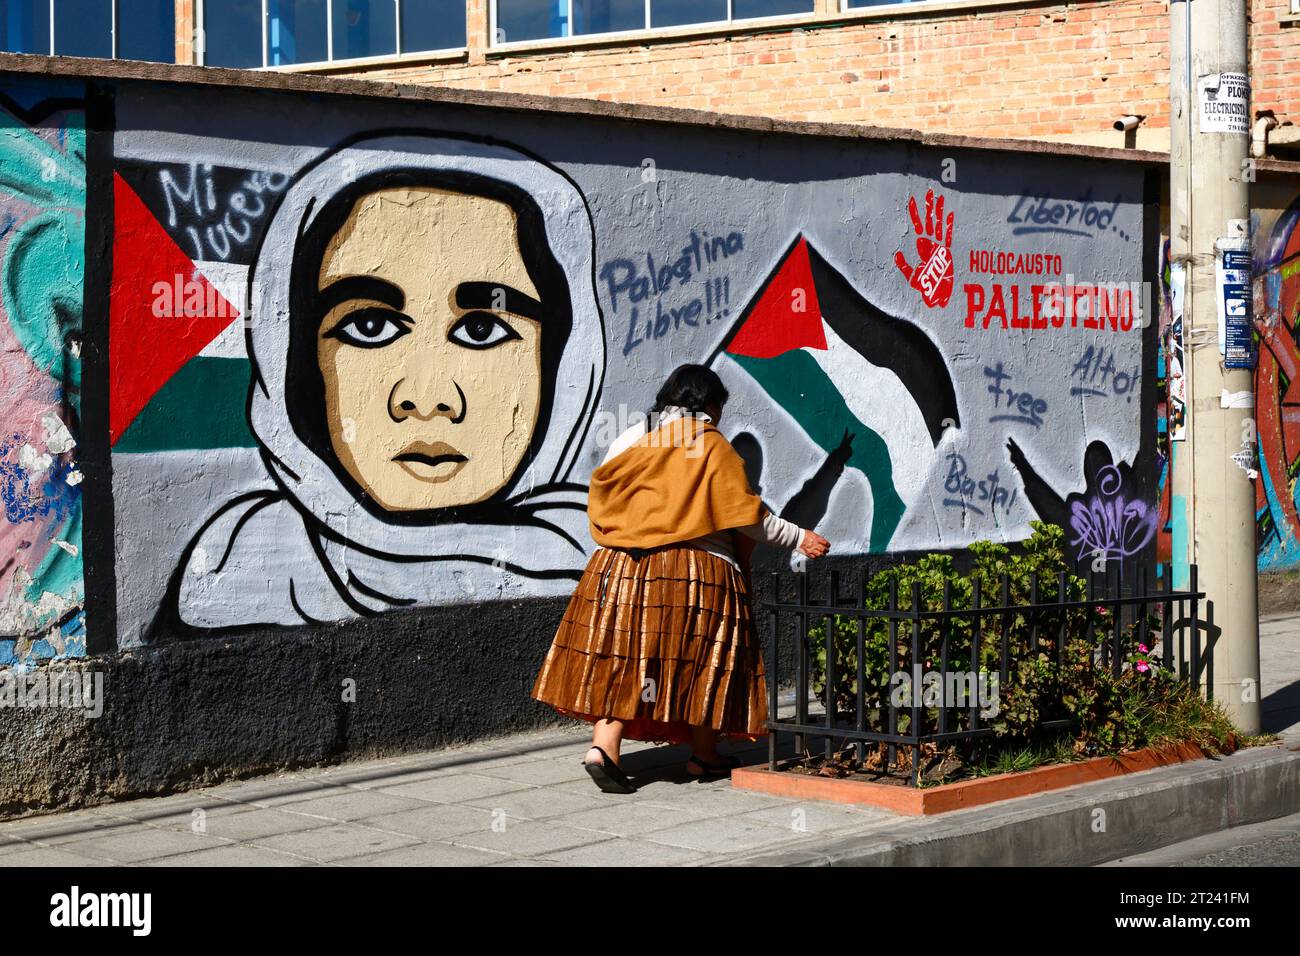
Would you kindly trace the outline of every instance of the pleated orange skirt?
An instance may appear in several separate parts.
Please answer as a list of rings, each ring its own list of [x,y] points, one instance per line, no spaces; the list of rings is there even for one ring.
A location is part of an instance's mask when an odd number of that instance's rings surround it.
[[[589,560],[534,684],[531,696],[567,715],[591,722],[606,718],[624,721],[624,738],[673,744],[690,741],[690,725],[712,727],[722,738],[756,740],[766,735],[767,699],[763,657],[755,628],[750,598],[743,574],[725,559],[698,548],[682,545],[634,553],[598,547]]]

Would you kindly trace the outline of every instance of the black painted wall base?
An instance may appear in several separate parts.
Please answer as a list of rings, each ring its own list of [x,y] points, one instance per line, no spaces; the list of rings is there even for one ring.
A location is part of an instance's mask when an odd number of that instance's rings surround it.
[[[0,817],[155,794],[212,784],[222,779],[353,758],[422,750],[553,723],[563,718],[528,695],[564,608],[564,600],[551,599],[516,603],[431,609],[327,628],[278,628],[237,637],[181,641],[67,665],[103,673],[103,715],[92,720],[79,711],[50,707],[0,711],[0,749],[7,772],[0,773]],[[345,681],[355,681],[355,703],[344,702]]]

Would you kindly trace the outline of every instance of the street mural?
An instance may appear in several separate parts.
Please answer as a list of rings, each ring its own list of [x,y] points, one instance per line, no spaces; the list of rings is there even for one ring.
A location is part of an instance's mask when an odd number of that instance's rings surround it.
[[[1260,225],[1260,212],[1253,214],[1253,318],[1258,344],[1258,361],[1254,375],[1258,465],[1255,485],[1258,564],[1260,572],[1279,571],[1300,567],[1300,502],[1296,480],[1300,470],[1300,395],[1295,385],[1300,374],[1300,344],[1296,341],[1300,313],[1300,197],[1281,207],[1271,224]],[[1180,508],[1171,495],[1171,477],[1185,436],[1187,396],[1183,373],[1185,359],[1180,282],[1169,260],[1169,239],[1162,236],[1160,262],[1161,328],[1158,462],[1160,470],[1160,528],[1157,553],[1162,560],[1183,553],[1172,541],[1185,536]]]
[[[855,483],[870,502],[868,551],[886,551],[910,500],[923,483],[944,430],[961,424],[952,377],[940,351],[919,327],[874,308],[803,236],[799,236],[750,302],[710,362],[726,382],[738,381],[788,415],[788,425],[769,437],[769,465],[776,454],[803,463],[826,457],[782,511],[780,516],[806,527],[816,527],[825,516],[830,490],[839,483]],[[888,409],[889,422],[882,422],[874,407]],[[813,499],[823,503],[817,510],[807,508]],[[799,470],[798,463],[782,470]]]
[[[1008,447],[1012,462],[1022,479],[1026,495],[1041,518],[1065,529],[1076,561],[1092,570],[1104,571],[1110,565],[1117,566],[1120,577],[1132,569],[1135,559],[1143,556],[1154,541],[1161,526],[1160,504],[1146,500],[1143,475],[1150,467],[1148,462],[1136,470],[1129,462],[1115,461],[1109,448],[1101,440],[1090,443],[1085,453],[1084,472],[1088,480],[1085,490],[1062,497],[1042,478],[1014,439],[1008,439]]]
[[[0,397],[5,405],[0,440],[0,638],[0,666],[85,654],[84,590],[81,549],[81,474],[78,463],[85,200],[85,138],[83,105],[73,97],[48,97],[19,86],[0,94]]]
[[[248,323],[249,424],[267,471],[267,489],[234,495],[199,528],[175,568],[156,627],[225,628],[254,624],[298,624],[370,616],[392,608],[460,601],[508,572],[536,582],[535,591],[556,591],[540,582],[575,579],[586,563],[585,486],[568,479],[591,419],[603,369],[603,329],[593,287],[591,222],[579,191],[557,169],[505,147],[447,136],[383,133],[363,137],[318,159],[289,183],[252,259],[248,314],[276,319]],[[161,366],[146,395],[138,383],[118,390],[131,401],[117,416],[125,440],[133,421],[181,367],[236,321],[237,310],[227,307],[195,317],[186,350]],[[135,329],[153,324],[127,278],[115,287],[114,334],[137,344]],[[118,179],[120,222],[131,228],[148,214],[128,185]],[[125,378],[137,362],[113,362]]]
[[[1259,478],[1255,481],[1257,534],[1260,570],[1282,570],[1300,566],[1300,516],[1298,512],[1297,475],[1300,470],[1300,369],[1300,347],[1297,343],[1297,327],[1300,317],[1300,198],[1296,198],[1278,217],[1271,230],[1256,245],[1254,268],[1254,321],[1260,344],[1255,375],[1256,419],[1259,454]]]
[[[720,426],[745,460],[751,483],[775,512],[828,536],[841,556],[961,549],[978,540],[1021,541],[1038,518],[1061,524],[1080,565],[1134,561],[1151,548],[1161,527],[1158,449],[1142,447],[1143,401],[1143,180],[1139,169],[1025,156],[1012,170],[998,153],[945,154],[889,142],[855,145],[643,124],[624,142],[602,118],[446,111],[441,105],[257,98],[198,92],[180,113],[166,84],[131,83],[115,91],[110,170],[97,170],[112,268],[88,295],[108,318],[107,382],[118,648],[267,627],[347,623],[404,609],[566,597],[593,549],[585,512],[588,476],[615,437],[646,412],[666,374],[684,361],[713,366],[732,394]],[[5,569],[7,634],[61,633],[81,609],[76,348],[81,311],[85,171],[52,188],[40,179],[46,158],[67,172],[86,160],[75,110],[10,114],[4,171],[5,259],[5,397],[19,409],[2,454],[8,534],[27,542]]]

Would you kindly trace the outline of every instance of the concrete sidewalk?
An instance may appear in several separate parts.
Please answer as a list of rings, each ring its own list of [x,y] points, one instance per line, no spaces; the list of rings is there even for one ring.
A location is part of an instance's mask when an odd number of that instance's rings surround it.
[[[94,865],[98,864],[229,865],[373,864],[392,865],[678,865],[704,862],[744,850],[772,848],[807,837],[791,827],[796,811],[812,834],[857,833],[893,822],[893,813],[823,804],[794,805],[792,801],[732,790],[728,781],[703,782],[681,779],[688,750],[630,743],[624,749],[624,766],[640,787],[635,795],[602,794],[579,765],[591,737],[577,728],[513,736],[466,747],[398,759],[368,761],[228,784],[194,792],[0,824],[0,865]],[[759,761],[767,753],[752,747],[745,762]]]
[[[780,798],[732,789],[727,781],[704,783],[684,778],[687,749],[630,743],[623,763],[640,788],[634,795],[602,794],[578,765],[589,741],[585,725],[518,735],[431,753],[263,777],[165,797],[0,823],[0,866],[47,865],[747,865],[1039,863],[1088,864],[1146,851],[1186,838],[1300,812],[1300,615],[1261,623],[1266,727],[1286,734],[1284,744],[1240,752],[1222,760],[1180,765],[931,818],[910,818],[879,810]],[[737,750],[748,763],[765,760],[766,746]]]
[[[1267,731],[1300,738],[1300,612],[1262,617],[1260,621],[1261,707],[1263,728]]]

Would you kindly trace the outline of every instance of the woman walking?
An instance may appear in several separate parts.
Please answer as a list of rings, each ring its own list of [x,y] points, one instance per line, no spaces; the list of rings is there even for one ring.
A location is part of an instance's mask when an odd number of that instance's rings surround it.
[[[715,750],[719,738],[755,740],[766,733],[767,699],[763,660],[750,605],[749,556],[756,542],[766,542],[816,558],[830,550],[825,538],[771,514],[748,484],[743,461],[716,427],[728,394],[717,374],[702,365],[683,365],[673,372],[658,393],[650,418],[619,435],[591,477],[587,514],[597,548],[589,560],[534,685],[531,696],[565,714],[594,723],[593,744],[582,762],[598,786],[606,792],[629,793],[635,789],[618,763],[623,738],[670,744],[690,742],[694,748],[686,768],[691,777],[723,777],[738,763]]]

